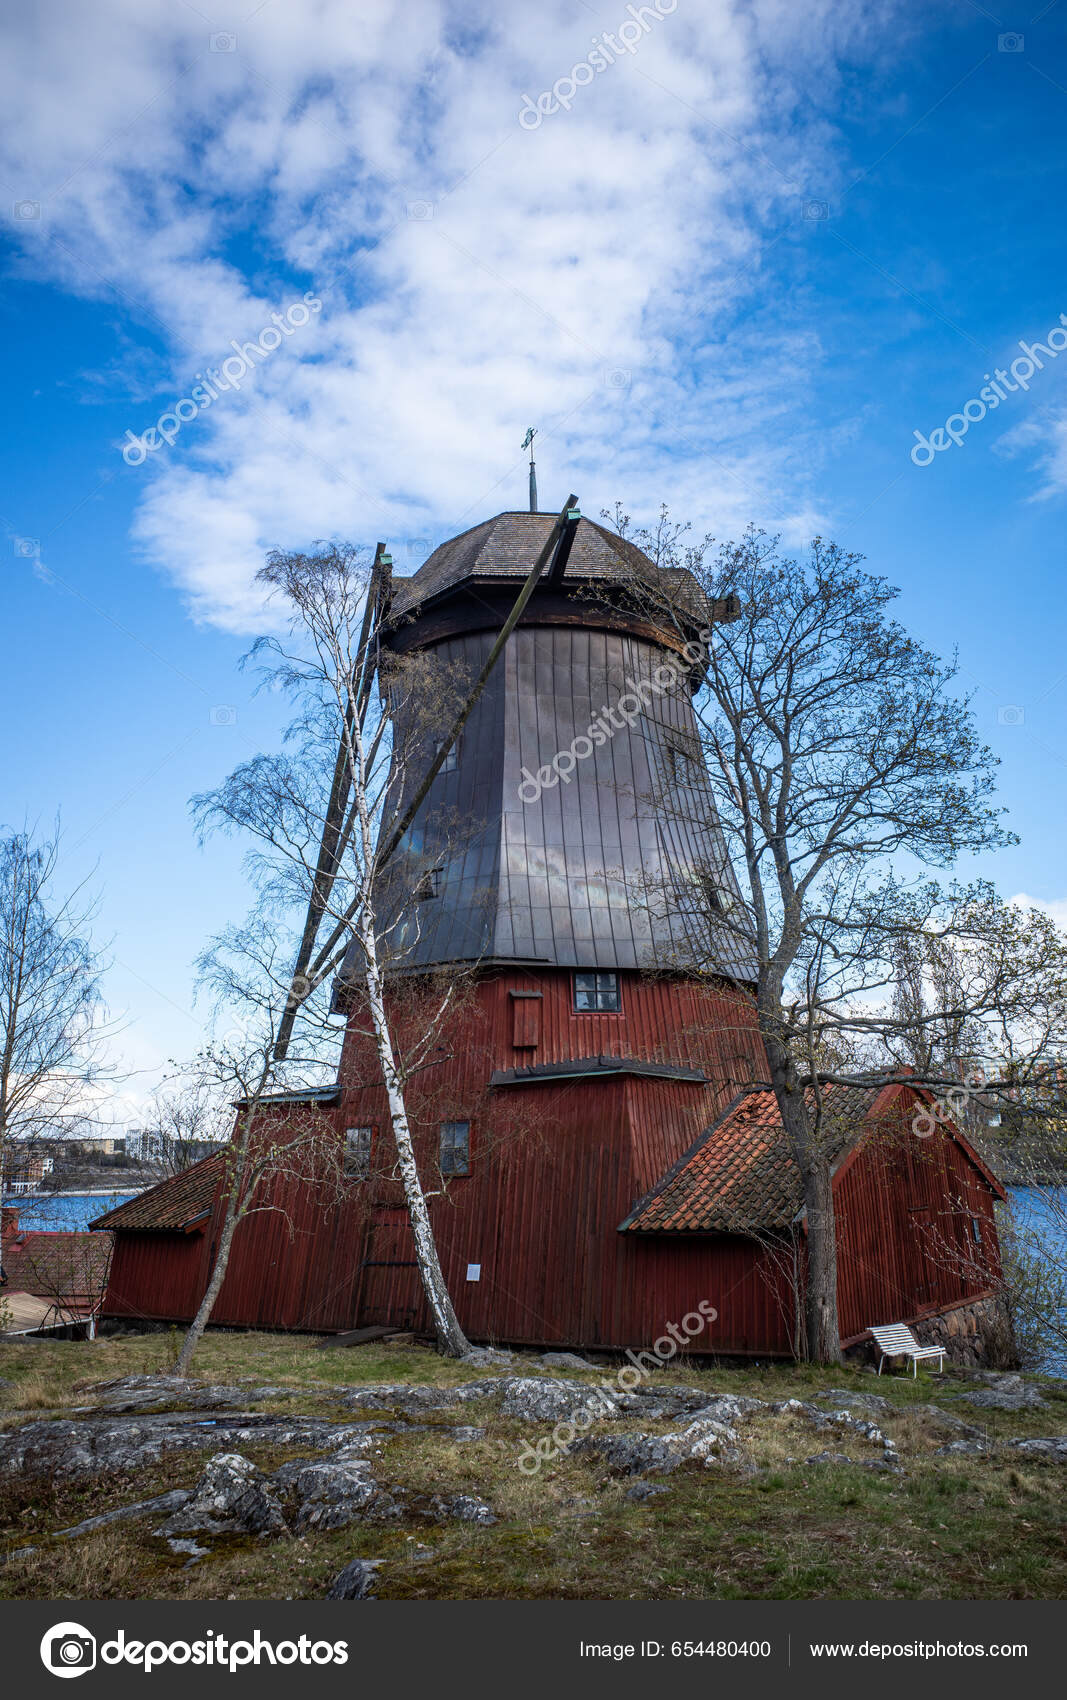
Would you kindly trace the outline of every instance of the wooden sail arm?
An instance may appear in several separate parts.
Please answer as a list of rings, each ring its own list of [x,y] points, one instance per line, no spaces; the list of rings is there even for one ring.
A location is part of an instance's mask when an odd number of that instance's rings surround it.
[[[384,845],[379,847],[375,859],[375,873],[379,873],[395,852],[425,799],[435,778],[449,755],[480,696],[507,641],[522,615],[550,559],[549,582],[557,582],[558,563],[561,557],[565,567],[580,516],[576,496],[572,493],[560,513],[492,647],[480,674],[446,738],[439,743],[436,754],[415,795]]]
[[[383,542],[377,543],[352,678],[344,713],[345,726],[341,734],[306,920],[274,1048],[275,1060],[282,1060],[286,1056],[297,1011],[308,994],[307,971],[343,849],[345,819],[351,788],[350,758],[355,727],[363,728],[377,664],[378,635],[391,563]]]
[[[552,574],[562,553],[565,567],[580,517],[576,496],[572,494],[558,516],[492,648],[480,675],[436,755],[415,796],[375,857],[375,878],[397,849],[481,694],[496,663],[550,561]],[[312,963],[310,991],[314,989],[335,965],[333,954],[359,906],[358,896],[346,909]]]

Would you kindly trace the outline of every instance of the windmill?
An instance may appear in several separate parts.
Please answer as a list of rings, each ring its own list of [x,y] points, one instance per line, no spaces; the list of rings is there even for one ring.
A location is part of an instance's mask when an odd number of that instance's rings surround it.
[[[311,993],[341,964],[347,943],[346,934],[359,902],[356,898],[337,920],[324,943],[315,949],[336,876],[351,839],[354,818],[350,811],[349,741],[342,731],[306,918],[274,1049],[276,1061],[286,1057],[298,1012]],[[547,583],[557,587],[564,574],[581,514],[572,493],[552,526],[484,662],[474,684],[446,736],[438,742],[436,753],[414,796],[406,802],[398,819],[384,823],[375,855],[374,876],[377,880],[398,848],[457,741],[508,641],[544,574]],[[379,662],[382,634],[388,626],[392,603],[392,559],[381,542],[376,547],[346,713],[362,731]],[[536,489],[531,456],[531,512],[536,511]],[[532,443],[533,429],[527,433],[527,443]]]

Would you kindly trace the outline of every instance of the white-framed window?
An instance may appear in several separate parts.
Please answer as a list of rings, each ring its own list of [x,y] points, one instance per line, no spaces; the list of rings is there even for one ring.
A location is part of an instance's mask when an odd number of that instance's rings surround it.
[[[371,1151],[373,1142],[373,1128],[369,1126],[349,1127],[345,1130],[343,1167],[346,1178],[360,1181],[366,1179],[370,1170]]]

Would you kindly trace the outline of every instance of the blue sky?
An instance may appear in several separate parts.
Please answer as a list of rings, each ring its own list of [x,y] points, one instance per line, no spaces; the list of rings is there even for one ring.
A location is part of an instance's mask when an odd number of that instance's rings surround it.
[[[901,588],[900,618],[942,654],[957,648],[982,731],[1001,757],[1001,797],[1023,842],[984,865],[1006,895],[1025,893],[1067,920],[1063,540],[1067,477],[1067,351],[1053,357],[924,468],[908,452],[1066,315],[1067,4],[1003,14],[968,0],[881,6],[680,1],[664,16],[608,0],[537,7],[281,0],[212,17],[180,0],[103,0],[78,8],[48,0],[34,9],[4,7],[1,311],[7,388],[2,522],[5,742],[0,816],[15,824],[63,813],[70,879],[90,873],[100,894],[99,936],[112,940],[111,1001],[123,1017],[130,1114],[168,1056],[188,1056],[202,1033],[192,1001],[192,958],[213,929],[243,912],[246,896],[234,846],[195,846],[186,801],[276,734],[278,704],[254,697],[236,662],[263,622],[251,576],[267,548],[334,536],[391,543],[400,571],[415,571],[426,545],[526,499],[522,433],[537,423],[543,506],[576,489],[588,515],[619,500],[639,519],[661,502],[723,538],[756,521],[798,547],[817,530],[844,542]],[[308,295],[320,303],[241,379],[136,466],[120,452],[222,362]],[[592,49],[605,35],[632,43],[597,69]]]

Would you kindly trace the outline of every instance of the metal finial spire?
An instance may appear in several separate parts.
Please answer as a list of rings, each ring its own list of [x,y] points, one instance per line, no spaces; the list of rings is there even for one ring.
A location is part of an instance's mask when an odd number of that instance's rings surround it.
[[[522,445],[522,449],[530,448],[529,493],[529,509],[531,513],[537,513],[538,507],[536,473],[533,449],[533,441],[536,434],[535,428],[531,427],[527,431]]]

